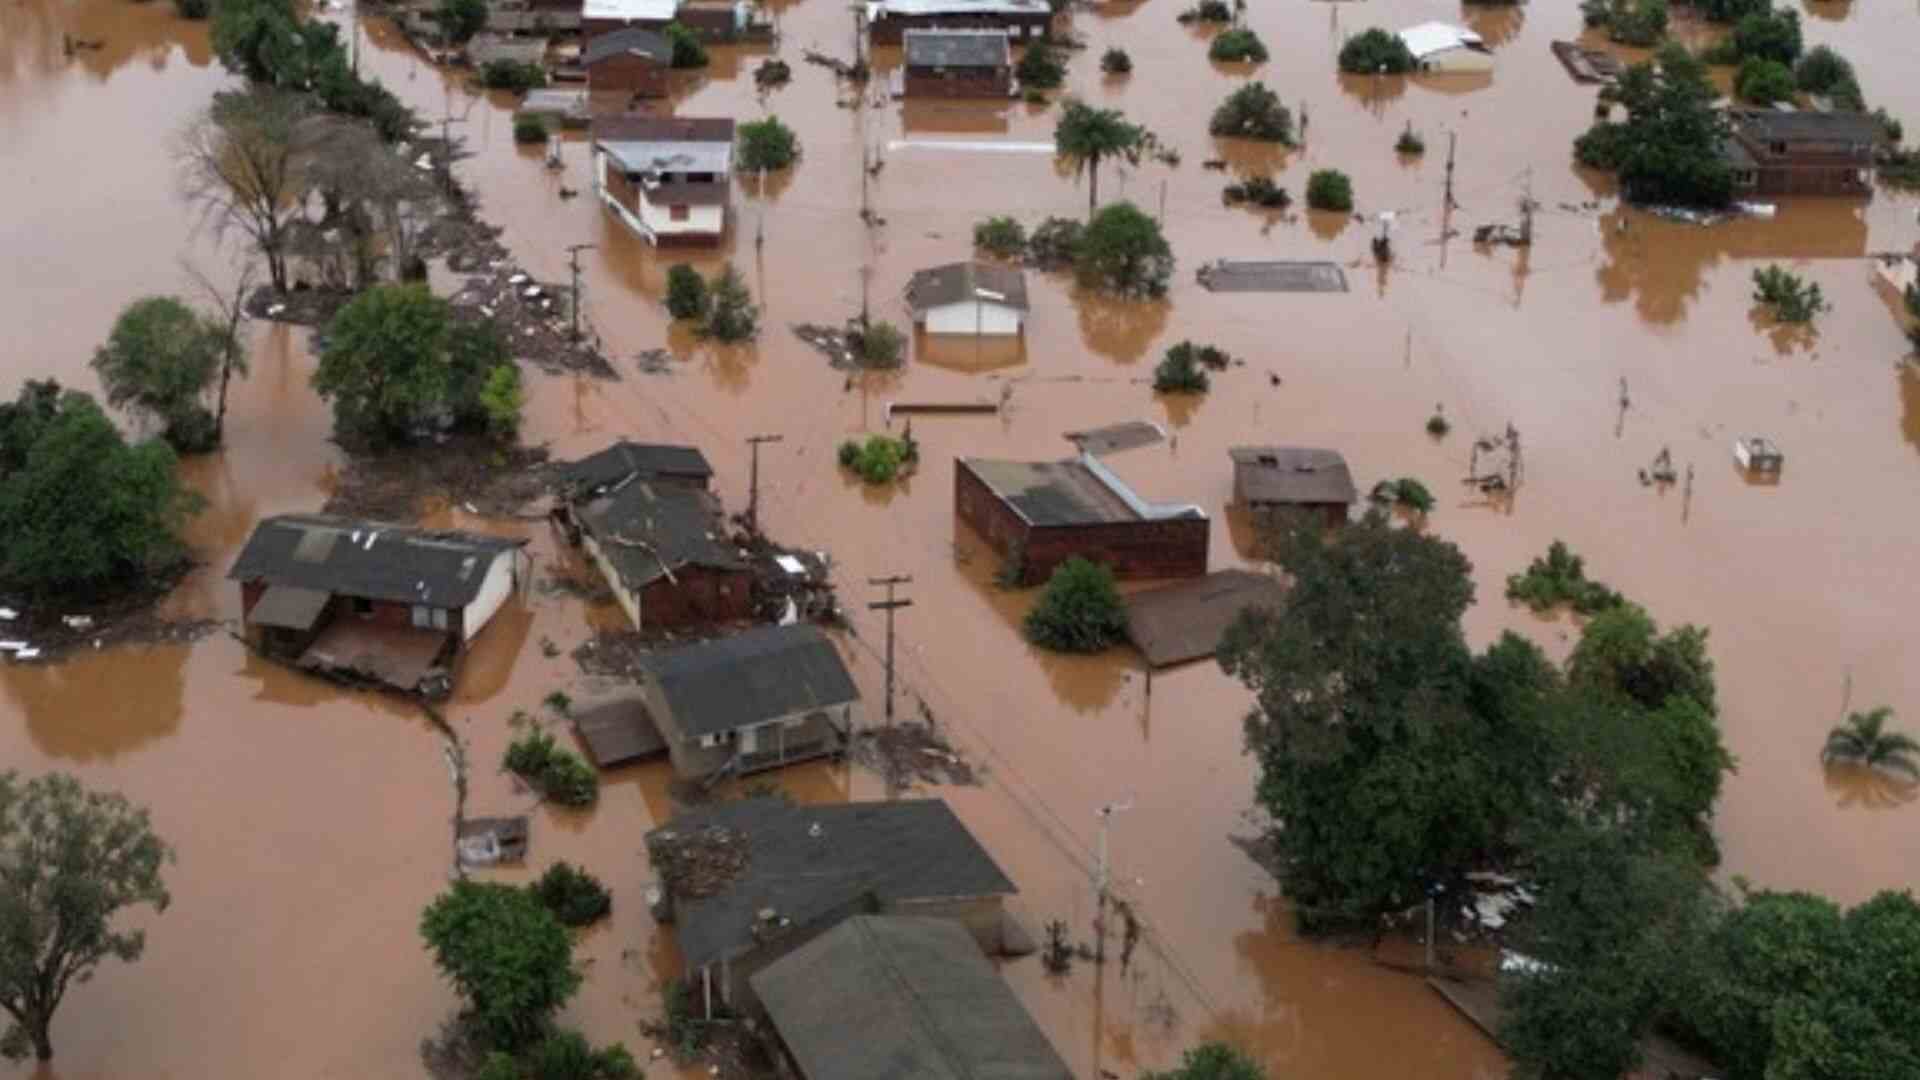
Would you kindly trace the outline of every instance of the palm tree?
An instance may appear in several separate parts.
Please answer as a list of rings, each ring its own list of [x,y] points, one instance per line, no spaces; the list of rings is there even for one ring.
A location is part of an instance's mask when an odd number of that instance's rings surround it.
[[[1071,98],[1066,102],[1055,132],[1057,160],[1072,163],[1076,174],[1086,173],[1089,180],[1089,218],[1097,207],[1097,185],[1099,165],[1104,158],[1118,157],[1135,166],[1157,144],[1154,136],[1143,127],[1129,122],[1119,110],[1094,108]]]
[[[1821,755],[1824,764],[1851,763],[1888,772],[1899,771],[1920,779],[1920,761],[1916,761],[1916,755],[1920,755],[1920,742],[1902,733],[1885,730],[1893,715],[1891,708],[1882,706],[1865,713],[1851,713],[1844,724],[1837,726],[1830,731]]]

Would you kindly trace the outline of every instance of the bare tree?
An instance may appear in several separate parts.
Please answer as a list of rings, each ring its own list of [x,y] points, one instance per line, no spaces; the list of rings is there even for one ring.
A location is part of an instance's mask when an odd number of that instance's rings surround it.
[[[351,277],[353,287],[365,287],[378,279],[381,260],[390,261],[396,278],[403,275],[419,229],[414,209],[436,197],[431,181],[394,152],[371,125],[360,121],[329,118],[325,135],[326,153],[316,160],[308,175],[323,212],[315,226],[323,248],[333,248],[342,277]]]
[[[287,247],[290,226],[301,218],[310,188],[309,173],[321,155],[328,129],[303,96],[260,86],[249,90],[216,94],[208,111],[195,119],[183,133],[178,151],[183,186],[189,198],[201,208],[205,222],[219,234],[237,230],[249,238],[265,261],[273,288],[283,292],[288,288]]]
[[[221,289],[193,264],[182,259],[182,267],[202,294],[214,306],[215,314],[207,323],[215,330],[221,353],[214,426],[215,443],[223,440],[229,384],[236,373],[245,378],[249,373],[248,355],[239,333],[247,321],[245,302],[254,280],[257,265],[249,261],[243,265],[230,293]]]

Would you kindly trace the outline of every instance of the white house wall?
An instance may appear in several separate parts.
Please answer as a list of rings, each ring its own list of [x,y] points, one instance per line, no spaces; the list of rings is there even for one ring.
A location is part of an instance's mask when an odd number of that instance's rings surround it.
[[[1015,335],[1021,331],[1022,313],[1004,305],[974,301],[944,305],[928,309],[923,320],[927,333],[1001,336]]]
[[[642,627],[640,600],[636,592],[627,588],[620,576],[606,557],[602,548],[591,534],[583,534],[582,546],[593,562],[621,608],[627,615],[636,631]]]
[[[1422,69],[1437,73],[1466,73],[1491,72],[1494,67],[1494,57],[1489,53],[1464,47],[1442,50],[1420,59]]]
[[[496,555],[489,566],[476,597],[464,608],[462,622],[464,637],[469,641],[478,634],[512,594],[516,582],[515,565],[520,555],[518,549],[509,549]]]
[[[719,237],[725,232],[725,204],[690,207],[687,218],[677,221],[672,218],[671,207],[653,205],[647,201],[642,189],[638,211],[620,203],[607,188],[608,155],[596,148],[594,155],[594,188],[605,205],[614,210],[629,228],[651,242],[657,243],[661,237]]]

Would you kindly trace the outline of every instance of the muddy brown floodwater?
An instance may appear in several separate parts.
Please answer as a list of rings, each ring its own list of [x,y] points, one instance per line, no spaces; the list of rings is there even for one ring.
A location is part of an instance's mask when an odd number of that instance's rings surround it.
[[[1024,346],[988,349],[918,340],[903,372],[847,378],[785,329],[857,313],[864,286],[875,314],[905,323],[901,289],[914,268],[967,255],[972,222],[991,213],[1080,215],[1086,192],[1042,155],[968,152],[912,142],[1048,139],[1054,113],[1023,104],[852,107],[800,50],[846,51],[853,27],[844,4],[774,3],[794,83],[760,99],[749,75],[762,50],[715,49],[716,66],[681,83],[671,103],[682,114],[779,115],[801,132],[806,156],[791,176],[737,182],[729,244],[694,263],[738,262],[766,309],[757,345],[715,349],[669,328],[659,305],[669,262],[562,185],[588,189],[585,143],[569,136],[561,176],[511,142],[509,101],[470,96],[369,18],[360,61],[429,117],[451,113],[476,156],[458,167],[517,256],[542,280],[564,280],[565,245],[587,242],[586,310],[625,378],[534,380],[528,436],[566,457],[618,435],[702,444],[731,508],[745,503],[747,434],[782,433],[763,456],[763,521],[777,537],[832,551],[853,619],[856,676],[877,705],[881,622],[861,604],[866,576],[912,574],[901,630],[904,686],[988,774],[984,787],[941,790],[1017,881],[1030,923],[1061,916],[1086,936],[1096,806],[1128,798],[1111,834],[1116,879],[1149,925],[1148,947],[1125,974],[1084,964],[1060,980],[1023,961],[1005,971],[1080,1076],[1165,1064],[1197,1038],[1234,1037],[1286,1075],[1345,1078],[1501,1076],[1497,1051],[1414,979],[1297,938],[1272,882],[1227,841],[1245,831],[1254,767],[1239,751],[1245,692],[1206,664],[1156,678],[1150,702],[1131,653],[1070,660],[1036,654],[1016,633],[1029,596],[995,590],[991,557],[951,515],[953,456],[1058,457],[1064,431],[1141,416],[1170,424],[1175,440],[1111,459],[1149,497],[1199,502],[1214,513],[1213,565],[1250,562],[1247,534],[1228,513],[1227,446],[1256,440],[1342,447],[1362,480],[1413,474],[1444,495],[1430,525],[1473,558],[1482,602],[1468,616],[1476,640],[1513,627],[1563,651],[1576,628],[1509,609],[1499,583],[1557,537],[1662,620],[1710,625],[1728,741],[1741,762],[1717,813],[1727,869],[1767,886],[1817,888],[1848,902],[1913,880],[1920,852],[1911,806],[1817,768],[1821,734],[1849,702],[1920,718],[1920,666],[1907,662],[1904,618],[1920,604],[1913,537],[1920,526],[1920,384],[1863,255],[1914,246],[1915,200],[1785,200],[1774,219],[1698,229],[1615,207],[1608,182],[1573,168],[1566,147],[1592,106],[1546,48],[1581,31],[1573,4],[1460,10],[1497,49],[1491,77],[1351,79],[1331,59],[1345,33],[1454,15],[1411,0],[1255,5],[1250,19],[1275,55],[1258,69],[1214,64],[1169,6],[1117,2],[1074,11],[1073,92],[1124,109],[1182,151],[1184,165],[1106,171],[1101,191],[1162,213],[1182,267],[1165,303],[1113,304],[1036,274]],[[106,650],[56,667],[0,669],[0,763],[29,770],[68,769],[147,805],[180,856],[145,958],[77,989],[56,1021],[57,1077],[415,1076],[418,1043],[456,1004],[417,944],[417,912],[446,883],[452,790],[439,738],[411,706],[316,684],[256,661],[221,633],[194,645]],[[169,140],[227,79],[204,36],[160,2],[15,0],[0,9],[0,316],[8,348],[3,395],[37,375],[93,387],[86,360],[120,306],[143,293],[186,290],[178,258],[224,270],[233,258],[196,233],[172,179]],[[227,451],[187,465],[210,504],[191,535],[206,565],[168,601],[183,614],[236,617],[224,569],[258,516],[322,503],[338,470],[303,331],[259,326],[252,377],[236,389]],[[586,863],[615,889],[615,917],[583,939],[590,976],[570,1015],[595,1038],[635,1045],[675,957],[644,911],[640,834],[670,812],[663,767],[615,776],[591,814],[536,811],[532,871],[559,857]],[[579,679],[566,656],[596,625],[577,599],[536,590],[484,634],[448,712],[477,763],[469,813],[525,812],[534,801],[494,771],[512,713]],[[1910,5],[1807,4],[1806,35],[1854,59],[1869,99],[1920,126],[1920,83],[1908,77],[1920,16]],[[834,469],[834,444],[881,425],[886,401],[1002,396],[1003,415],[918,423],[925,467],[895,491],[864,491]],[[1379,274],[1366,253],[1371,227],[1337,216],[1224,209],[1215,156],[1239,174],[1272,169],[1297,196],[1310,169],[1337,166],[1353,175],[1362,211],[1397,210],[1394,268]],[[1246,77],[1261,77],[1311,117],[1306,148],[1282,154],[1208,139],[1205,114]],[[1193,284],[1193,267],[1223,255],[1333,259],[1348,270],[1347,294],[1209,294]],[[1747,276],[1776,260],[1819,282],[1835,306],[1812,338],[1781,338],[1753,319]],[[1527,483],[1510,509],[1459,496],[1471,438],[1512,422],[1524,438]],[[1146,384],[1158,353],[1187,336],[1248,358],[1199,403],[1157,400]],[[1530,253],[1442,240],[1441,192],[1448,132],[1458,137],[1454,228],[1508,218],[1527,191],[1543,205]],[[801,800],[880,797],[880,780],[866,772],[810,767],[776,778]],[[1749,486],[1733,468],[1729,442],[1751,432],[1781,442],[1790,460],[1778,486]],[[1664,446],[1696,477],[1691,497],[1641,488],[1634,474]],[[861,143],[883,164],[867,191],[881,228],[859,225]],[[1132,52],[1131,78],[1102,78],[1095,59],[1110,44]],[[1424,160],[1400,161],[1390,145],[1407,122],[1427,136]],[[663,346],[675,356],[667,374],[641,374],[632,357]],[[1438,402],[1456,426],[1441,443],[1421,431]],[[67,59],[61,34],[104,43]]]

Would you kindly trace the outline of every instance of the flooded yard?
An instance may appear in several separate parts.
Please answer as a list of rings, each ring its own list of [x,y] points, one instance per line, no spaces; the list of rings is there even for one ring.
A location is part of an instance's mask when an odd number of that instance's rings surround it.
[[[1411,0],[1256,5],[1248,17],[1275,55],[1264,65],[1216,64],[1170,6],[1114,2],[1074,8],[1070,91],[1145,124],[1182,155],[1180,166],[1102,167],[1100,193],[1162,216],[1180,265],[1165,301],[1117,302],[1029,270],[1030,319],[1018,346],[914,340],[902,370],[848,374],[789,330],[860,313],[908,324],[902,290],[914,270],[967,257],[976,220],[1083,215],[1087,191],[1045,153],[981,151],[1051,140],[1056,108],[975,103],[854,102],[802,49],[847,55],[854,27],[843,4],[771,3],[794,82],[762,97],[750,73],[771,47],[717,47],[710,69],[674,77],[678,114],[780,118],[799,131],[805,154],[788,176],[736,179],[728,240],[712,252],[650,249],[592,197],[587,143],[569,133],[558,173],[511,139],[511,98],[471,95],[374,17],[362,20],[360,64],[475,153],[455,170],[536,281],[566,281],[568,245],[583,244],[584,313],[621,377],[530,375],[527,439],[569,459],[621,437],[701,446],[729,512],[746,508],[750,434],[782,435],[759,455],[761,524],[781,542],[830,552],[852,628],[845,647],[872,716],[879,713],[884,613],[867,610],[866,578],[911,574],[898,624],[903,712],[925,705],[984,782],[938,789],[1021,889],[1016,906],[1031,928],[1058,917],[1088,937],[1099,806],[1129,801],[1110,827],[1115,879],[1148,928],[1129,970],[1081,964],[1059,979],[1028,959],[1003,970],[1078,1076],[1162,1066],[1203,1037],[1240,1040],[1281,1076],[1489,1078],[1505,1074],[1500,1053],[1416,978],[1296,936],[1273,881],[1228,840],[1248,833],[1255,764],[1239,752],[1248,694],[1208,663],[1146,677],[1130,649],[1084,660],[1037,652],[1018,633],[1031,596],[995,587],[996,556],[953,515],[953,458],[1061,459],[1067,431],[1150,418],[1173,437],[1108,459],[1145,497],[1206,508],[1214,569],[1257,562],[1244,520],[1230,512],[1229,445],[1272,443],[1340,448],[1364,490],[1380,477],[1416,476],[1441,497],[1428,525],[1473,559],[1480,601],[1467,618],[1477,642],[1513,627],[1561,654],[1578,630],[1507,605],[1502,583],[1558,538],[1662,622],[1709,625],[1727,744],[1740,760],[1716,816],[1725,874],[1853,901],[1913,882],[1920,846],[1910,813],[1829,784],[1816,759],[1825,731],[1850,706],[1920,717],[1920,667],[1907,661],[1903,617],[1920,605],[1912,537],[1920,518],[1920,381],[1866,256],[1920,241],[1914,196],[1780,200],[1776,216],[1701,228],[1616,206],[1609,181],[1574,167],[1567,148],[1593,107],[1547,47],[1582,33],[1573,5],[1465,8],[1439,16]],[[255,659],[223,630],[195,644],[102,649],[51,667],[0,667],[0,767],[66,771],[146,805],[180,856],[144,958],[76,989],[57,1018],[51,1077],[420,1076],[418,1047],[457,1006],[419,942],[418,913],[449,879],[454,795],[440,736],[412,704],[337,689]],[[0,318],[10,346],[0,398],[39,376],[95,390],[88,360],[120,307],[139,295],[190,290],[181,258],[223,275],[235,256],[198,231],[173,174],[174,136],[228,79],[199,25],[129,0],[25,0],[0,6]],[[582,678],[568,654],[614,616],[564,591],[532,589],[482,634],[445,712],[474,762],[469,815],[533,814],[529,867],[485,875],[519,881],[561,857],[589,867],[614,890],[614,916],[582,939],[588,981],[567,1014],[596,1042],[635,1049],[678,958],[645,909],[642,835],[672,813],[664,762],[613,773],[590,813],[545,808],[497,767],[516,710],[555,722],[541,700]],[[209,503],[189,533],[202,565],[168,601],[168,612],[238,622],[239,592],[223,575],[258,518],[323,504],[342,472],[304,329],[255,324],[251,378],[236,385],[225,451],[184,466]],[[1920,11],[1821,1],[1804,7],[1805,35],[1854,59],[1868,100],[1920,126],[1920,84],[1909,77]],[[1495,49],[1491,76],[1343,77],[1332,57],[1348,33],[1457,17]],[[667,267],[738,265],[764,310],[756,344],[718,347],[669,322],[662,305]],[[884,428],[887,403],[1001,400],[998,415],[918,418],[921,469],[894,488],[868,488],[834,465],[839,441]],[[1350,173],[1360,213],[1395,212],[1392,267],[1374,265],[1371,219],[1223,207],[1223,184],[1266,171],[1298,196],[1313,168]],[[1309,118],[1305,147],[1284,152],[1207,137],[1206,114],[1250,76]],[[1193,271],[1216,258],[1331,260],[1345,270],[1348,292],[1209,293]],[[1811,335],[1780,335],[1752,311],[1750,273],[1775,261],[1819,283],[1834,306]],[[1151,369],[1168,346],[1190,337],[1244,358],[1197,401],[1155,396]],[[1510,504],[1491,505],[1464,485],[1473,438],[1514,425],[1525,442],[1525,482]],[[801,801],[885,798],[881,778],[858,767],[811,765],[768,776]],[[566,556],[545,527],[438,509],[446,524],[528,535],[539,579]],[[1755,486],[1732,464],[1732,441],[1751,434],[1786,448],[1781,482]],[[1474,248],[1474,225],[1515,220],[1523,196],[1539,202],[1532,249]],[[1635,475],[1665,447],[1690,485],[1647,489]],[[1118,44],[1133,56],[1131,77],[1102,76],[1098,53]],[[1392,142],[1408,123],[1426,137],[1426,155],[1403,161]],[[1438,405],[1455,430],[1437,441],[1423,427]],[[1443,210],[1450,139],[1457,210]],[[668,349],[666,370],[642,370],[640,353]],[[62,35],[101,43],[67,56]]]

